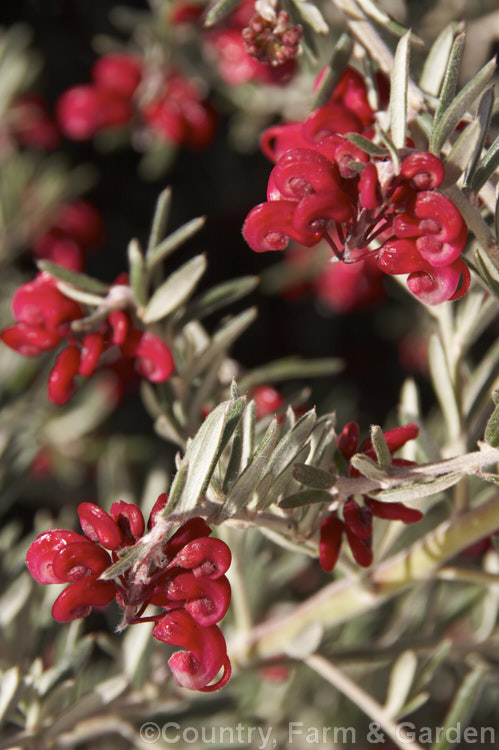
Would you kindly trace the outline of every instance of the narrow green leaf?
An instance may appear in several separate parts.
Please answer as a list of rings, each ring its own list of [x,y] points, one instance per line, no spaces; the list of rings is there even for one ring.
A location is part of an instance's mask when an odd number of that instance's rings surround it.
[[[496,201],[494,215],[494,232],[496,240],[499,244],[499,191],[497,191],[496,194]]]
[[[484,279],[495,296],[499,298],[499,272],[492,260],[481,248],[477,248],[476,253],[476,257],[479,268]]]
[[[407,502],[417,500],[437,494],[457,484],[464,476],[463,472],[459,471],[440,476],[435,479],[428,481],[416,483],[406,487],[400,487],[392,489],[382,490],[376,493],[367,493],[372,497],[381,501],[394,502]]]
[[[246,399],[244,397],[234,401],[225,402],[219,405],[209,414],[188,446],[182,461],[182,465],[186,462],[189,466],[186,479],[178,502],[175,507],[176,511],[186,513],[194,509],[200,498],[206,491],[213,473],[222,451],[237,425],[246,404]]]
[[[329,30],[329,27],[318,7],[312,3],[301,0],[292,0],[294,6],[303,20],[312,30],[318,34],[328,34]]]
[[[487,423],[484,435],[484,438],[487,443],[493,447],[499,447],[499,404],[497,404],[494,410]],[[497,390],[496,393],[499,393]]]
[[[226,306],[251,293],[257,286],[259,282],[259,278],[254,276],[246,276],[221,283],[208,290],[192,300],[187,306],[178,323],[179,327],[183,326],[192,319],[200,320],[209,315],[218,309]]]
[[[488,249],[496,247],[495,239],[488,225],[482,216],[479,208],[473,203],[469,199],[456,185],[450,185],[445,189],[445,193],[457,207],[468,228],[475,236],[484,249]]]
[[[407,701],[413,684],[418,663],[417,657],[414,651],[408,650],[401,653],[395,662],[391,670],[389,680],[384,710],[389,717],[395,718],[399,715],[402,708]]]
[[[92,293],[82,291],[64,282],[58,282],[57,287],[64,295],[80,303],[85,305],[98,307],[102,305],[104,301],[104,298]]]
[[[137,303],[141,306],[146,303],[146,281],[144,260],[138,240],[134,239],[129,243],[128,250],[128,255],[130,278],[130,285]]]
[[[447,425],[448,434],[454,436],[459,434],[461,429],[461,420],[454,385],[450,376],[444,350],[437,334],[433,334],[430,338],[428,350],[430,372],[434,389]]]
[[[391,465],[392,461],[390,452],[382,430],[378,425],[371,425],[370,436],[376,455],[378,464],[381,469],[386,472]]]
[[[249,327],[256,317],[256,308],[249,308],[238,315],[230,319],[219,328],[204,351],[200,354],[195,363],[191,374],[191,378],[205,371],[215,359],[219,356],[221,352],[227,351],[237,338]],[[245,390],[240,382],[241,391]]]
[[[368,139],[361,135],[356,133],[348,133],[344,136],[353,143],[359,148],[365,152],[373,156],[383,157],[387,155],[387,150],[384,148],[374,143]]]
[[[2,672],[1,677],[0,704],[0,721],[2,720],[9,709],[15,698],[21,683],[20,676],[19,667],[15,666]]]
[[[424,91],[433,96],[438,96],[447,67],[451,50],[453,45],[456,28],[456,23],[451,23],[442,30],[433,44],[425,61],[419,83],[420,88]]]
[[[328,358],[313,360],[303,360],[297,357],[290,357],[273,361],[248,373],[245,377],[240,380],[239,384],[242,391],[246,392],[257,385],[296,378],[322,377],[335,374],[341,371],[343,364],[341,360],[333,358]]]
[[[481,97],[478,108],[477,115],[480,131],[480,136],[473,155],[469,162],[468,166],[466,170],[464,183],[465,187],[470,186],[476,170],[482,151],[484,147],[490,124],[493,109],[494,99],[494,87],[490,86]]]
[[[349,61],[353,47],[353,41],[350,34],[342,33],[335,45],[330,61],[322,76],[319,88],[317,92],[312,107],[312,111],[327,103],[330,99]]]
[[[401,39],[398,44],[395,53],[391,78],[390,100],[389,105],[390,122],[391,136],[394,144],[397,149],[405,148],[406,144],[407,118],[407,93],[409,73],[410,41],[411,33],[409,30]]]
[[[169,276],[153,295],[148,303],[143,316],[143,322],[147,324],[159,321],[177,309],[190,297],[207,267],[206,255],[197,255]]]
[[[463,117],[477,98],[486,88],[496,69],[496,65],[495,58],[487,63],[467,85],[454,97],[447,103],[446,107],[436,125],[430,145],[430,150],[434,153],[438,155],[446,141],[453,132]]]
[[[380,24],[383,28],[397,36],[401,37],[409,30],[399,23],[393,18],[382,8],[372,0],[356,0],[358,6],[373,20]],[[423,40],[412,33],[411,39],[411,43],[420,46],[424,46]]]
[[[481,665],[474,668],[466,677],[463,681],[452,703],[443,723],[443,731],[440,738],[432,746],[431,750],[447,750],[455,746],[458,741],[456,726],[466,726],[472,715],[479,698],[483,685],[484,679],[485,667]],[[449,730],[453,730],[453,736]]]
[[[331,488],[336,483],[336,477],[329,472],[312,465],[298,463],[294,463],[293,477],[300,483],[312,488],[325,490]]]
[[[157,245],[148,251],[146,257],[146,265],[148,270],[150,270],[172,253],[193,236],[204,226],[206,220],[205,217],[198,217],[191,220],[178,229]]]
[[[243,0],[218,0],[209,10],[205,17],[204,26],[207,27],[211,27],[223,19],[233,11]]]
[[[139,543],[134,546],[126,549],[119,553],[118,554],[119,560],[109,567],[99,576],[99,580],[105,581],[117,578],[123,574],[137,562],[137,561],[144,553],[144,547]]]
[[[167,504],[163,510],[162,515],[166,516],[175,510],[180,500],[187,480],[189,469],[189,464],[188,460],[182,459],[179,453],[176,456],[176,462],[177,472],[170,488]],[[189,447],[192,441],[187,441],[187,448]]]
[[[231,454],[225,475],[223,485],[224,494],[227,495],[231,487],[247,466],[249,460],[253,452],[254,432],[256,416],[256,409],[254,401],[250,401],[236,429],[233,437]]]
[[[393,163],[395,172],[398,173],[400,166],[400,160],[398,155],[398,151],[393,142],[391,138],[385,133],[381,127],[378,127],[379,132],[379,136],[382,142],[386,148],[388,152]]]
[[[235,514],[239,509],[246,506],[251,500],[258,484],[259,483],[278,440],[280,429],[276,418],[274,418],[270,424],[256,452],[247,466],[239,477],[234,483],[227,497],[221,512],[221,517],[228,517]]]
[[[459,137],[444,161],[445,167],[445,178],[442,187],[442,189],[457,182],[463,173],[468,170],[480,143],[481,134],[479,121],[475,118],[461,133]]]
[[[182,447],[185,445],[185,439],[180,429],[170,415],[163,413],[156,418],[154,425],[155,431],[158,435],[166,440]]]
[[[284,497],[279,503],[279,507],[287,509],[301,507],[318,503],[329,503],[333,500],[331,494],[325,490],[317,489],[311,489],[309,490],[303,490]]]
[[[497,375],[499,371],[499,338],[491,346],[481,360],[478,366],[473,370],[464,386],[462,399],[464,416],[467,416],[471,414],[477,400],[484,389]]]
[[[433,138],[437,128],[441,121],[442,117],[454,99],[457,87],[460,65],[464,48],[465,34],[461,33],[454,39],[446,66],[444,79],[441,87],[439,104],[434,119],[432,137]],[[435,95],[438,95],[438,90]]]
[[[310,410],[300,418],[289,432],[283,436],[276,448],[270,460],[267,472],[277,476],[284,470],[302,447],[309,436],[317,421],[316,410]]]
[[[387,479],[387,473],[380,468],[377,463],[367,456],[363,454],[355,454],[351,459],[351,465],[356,469],[364,476],[370,479],[383,482]]]
[[[278,470],[270,470],[263,478],[256,490],[254,507],[259,510],[264,510],[270,507],[273,503],[277,503],[281,497],[292,494],[298,490],[297,483],[293,476],[294,463],[305,463],[310,453],[310,443],[307,443],[300,448],[298,448],[286,465]]]
[[[109,290],[109,286],[100,281],[85,274],[74,271],[47,260],[41,260],[37,262],[39,269],[48,273],[56,279],[73,285],[81,290],[89,292],[96,292],[107,293]]]
[[[477,168],[471,183],[473,191],[477,193],[489,178],[492,176],[499,165],[499,137],[498,135],[486,153],[483,159]]]
[[[153,249],[157,247],[163,238],[168,221],[171,204],[172,192],[170,187],[168,187],[159,194],[156,205],[147,248],[148,255]]]

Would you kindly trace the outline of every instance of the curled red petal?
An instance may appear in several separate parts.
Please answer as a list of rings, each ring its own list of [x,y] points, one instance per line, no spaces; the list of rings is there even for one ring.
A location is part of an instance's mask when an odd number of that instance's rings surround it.
[[[165,553],[170,557],[174,557],[189,543],[203,537],[208,537],[211,533],[211,529],[207,523],[200,517],[195,517],[190,519],[179,528],[169,539],[165,547]],[[163,495],[159,496],[157,503],[158,504]],[[151,514],[152,515],[156,504]]]
[[[78,580],[91,576],[95,578],[107,568],[111,565],[111,559],[106,551],[96,544],[87,540],[82,541],[73,542],[64,547],[55,557],[53,563],[53,571],[61,580],[69,582]]]
[[[296,200],[311,193],[317,193],[337,190],[340,186],[337,171],[332,163],[324,156],[312,148],[295,148],[287,151],[281,156],[271,173],[276,186],[285,199]]]
[[[410,273],[421,270],[426,270],[428,266],[427,262],[421,257],[414,239],[398,239],[386,241],[376,253],[376,262],[381,271],[388,274],[393,275]]]
[[[407,213],[401,213],[394,218],[392,225],[393,230],[397,238],[412,238],[421,236],[421,232],[417,218]]]
[[[331,135],[362,131],[362,124],[356,114],[339,103],[331,102],[315,110],[308,116],[303,125],[303,133],[306,139],[313,143],[318,143],[324,138]]]
[[[158,515],[164,508],[168,500],[168,495],[165,493],[161,493],[158,497],[153,506],[150,512],[147,527],[149,531],[155,524]]]
[[[99,581],[92,578],[85,578],[72,583],[66,587],[56,600],[52,608],[52,616],[59,622],[68,622],[90,614],[92,607],[102,607],[110,603],[115,598],[116,592],[116,585],[111,581]]]
[[[421,256],[433,266],[437,267],[450,265],[459,257],[466,244],[468,231],[466,225],[463,224],[461,231],[454,240],[447,242],[442,242],[433,234],[429,234],[419,237],[416,241],[416,246]]]
[[[82,314],[80,305],[62,294],[54,284],[52,279],[43,274],[39,274],[36,279],[23,285],[15,292],[12,302],[12,312],[18,322],[30,325],[43,327],[52,332],[57,332],[58,325],[80,318]]]
[[[291,148],[304,148],[309,146],[308,140],[303,136],[302,132],[303,122],[294,122],[268,128],[263,132],[260,138],[260,144],[263,154],[271,161],[276,162],[284,152]]]
[[[382,502],[369,497],[365,497],[364,502],[376,517],[389,520],[399,520],[406,524],[414,523],[420,521],[423,517],[423,513],[417,509],[407,508],[403,503],[395,502]]]
[[[373,558],[373,553],[371,543],[371,538],[361,538],[351,531],[347,525],[345,528],[348,542],[354,558],[357,563],[363,567],[367,567],[371,565]]]
[[[458,237],[462,230],[464,223],[462,218],[458,210],[449,198],[436,191],[423,191],[417,194],[414,209],[414,214],[419,220],[419,226],[422,234],[434,234],[439,241],[444,242],[450,242]]]
[[[227,544],[221,540],[205,536],[189,542],[180,550],[169,564],[168,568],[179,566],[186,569],[192,570],[195,576],[204,576],[214,579],[221,577],[229,568],[231,561],[231,552]],[[169,552],[169,543],[166,548]]]
[[[84,502],[79,504],[77,510],[81,525],[85,534],[91,541],[100,543],[105,549],[113,550],[120,546],[122,542],[122,535],[120,529],[107,512],[95,504],[90,502]]]
[[[334,154],[334,159],[339,169],[341,176],[347,179],[357,177],[358,173],[351,165],[351,163],[367,164],[369,159],[367,154],[347,139],[343,139],[336,148]],[[377,171],[375,165],[371,164],[375,171],[377,180]]]
[[[337,441],[337,448],[346,460],[349,461],[356,452],[360,433],[358,424],[352,421],[346,424],[338,436]]]
[[[64,349],[57,357],[54,365],[49,376],[48,385],[48,396],[50,401],[55,404],[60,406],[66,404],[76,390],[74,379],[79,371],[81,357],[79,349],[75,346],[71,345]]]
[[[40,534],[29,548],[26,557],[27,566],[31,575],[40,584],[62,583],[66,580],[60,577],[54,572],[53,565],[54,560],[58,553],[69,545],[74,543],[87,541],[83,536],[73,531],[61,529],[54,529]]]
[[[28,357],[38,356],[44,351],[54,348],[59,342],[60,338],[57,332],[53,331],[47,331],[43,326],[30,325],[22,323],[17,324],[6,328],[0,333],[0,338],[5,344],[22,355]]]
[[[365,539],[369,539],[372,534],[372,514],[369,508],[359,506],[355,500],[349,499],[344,503],[343,510],[343,517],[347,528],[358,537]]]
[[[364,168],[360,176],[359,183],[359,197],[361,205],[365,208],[372,210],[380,206],[382,201],[377,170],[373,163],[368,163]]]
[[[326,572],[332,572],[337,562],[341,549],[342,534],[345,529],[344,523],[335,516],[329,516],[321,522],[319,548],[319,562],[322,569]]]
[[[441,160],[433,154],[425,152],[413,152],[402,161],[400,170],[400,174],[407,179],[411,180],[412,186],[418,190],[429,190],[438,187],[442,182],[445,176],[445,169]]]
[[[126,340],[130,327],[130,319],[128,315],[121,310],[114,310],[108,315],[107,319],[112,329],[112,343],[116,345],[121,346]]]
[[[231,588],[228,580],[224,575],[215,580],[205,577],[201,577],[196,579],[200,590],[199,594],[192,598],[186,603],[185,608],[197,622],[204,627],[208,627],[220,621],[225,615],[228,609],[231,598]]]
[[[175,368],[175,364],[172,353],[168,347],[163,341],[153,334],[149,332],[131,331],[121,348],[122,352],[125,356],[130,356],[135,358],[135,367],[137,371],[151,382],[163,382],[171,376]]]
[[[293,216],[296,206],[296,201],[279,200],[260,204],[253,208],[247,216],[243,226],[243,235],[246,241],[254,252],[260,252],[284,250],[291,239],[307,246],[313,246],[321,240],[321,233],[314,233],[300,234],[293,225]]]
[[[352,202],[348,196],[339,190],[307,195],[302,198],[296,206],[293,218],[293,225],[300,235],[304,235],[316,232],[325,232],[330,220],[341,222],[347,221],[353,214]]]
[[[470,272],[468,268],[464,262],[460,258],[452,264],[461,274],[460,279],[457,290],[454,293],[448,300],[454,300],[458,299],[464,295],[468,291],[471,281],[471,277]]]
[[[145,528],[145,523],[143,515],[140,509],[136,504],[123,501],[119,501],[112,504],[110,510],[110,516],[120,529],[122,533],[123,538],[132,543],[143,535]]]
[[[407,280],[407,285],[410,291],[424,303],[430,305],[435,305],[451,299],[456,292],[461,278],[461,267],[456,265],[457,261],[455,263],[447,266],[437,268],[429,265],[426,270],[417,271],[410,274]]]
[[[217,626],[201,627],[186,610],[181,609],[168,613],[155,624],[152,632],[154,637],[169,644],[183,647],[187,651],[174,653],[168,661],[176,682],[181,686],[194,690],[207,690],[219,689],[227,680],[228,663],[225,639]],[[217,675],[221,668],[224,668],[224,676],[214,685],[208,685]]]
[[[84,338],[82,343],[81,358],[79,369],[79,374],[85,377],[90,377],[96,370],[101,355],[104,349],[104,340],[102,334],[95,332],[86,335]]]
[[[374,113],[367,96],[367,90],[365,82],[361,74],[352,67],[347,67],[336,87],[333,93],[332,100],[341,102],[347,109],[355,113],[365,127],[373,123]]]

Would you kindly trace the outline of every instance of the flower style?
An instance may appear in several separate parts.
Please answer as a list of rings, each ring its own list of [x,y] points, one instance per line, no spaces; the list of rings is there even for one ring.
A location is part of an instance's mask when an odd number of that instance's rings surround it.
[[[119,127],[129,126],[138,132],[146,127],[167,142],[197,150],[204,148],[210,143],[214,135],[216,124],[216,113],[204,99],[198,85],[172,68],[161,71],[149,71],[140,57],[127,53],[116,53],[103,56],[96,61],[92,69],[92,83],[74,86],[62,94],[57,103],[57,115],[61,128],[68,138],[81,141],[90,139],[101,131]]]
[[[467,240],[467,227],[454,203],[436,189],[442,184],[445,174],[443,163],[436,155],[407,148],[398,173],[390,157],[372,157],[343,136],[349,132],[363,133],[366,138],[372,134],[368,129],[373,121],[373,113],[368,104],[365,86],[359,74],[348,69],[328,103],[312,112],[303,123],[295,123],[271,128],[262,136],[262,150],[275,164],[268,181],[267,200],[250,211],[244,224],[243,235],[252,249],[257,252],[286,249],[290,239],[310,248],[325,239],[340,262],[354,263],[373,258],[382,273],[393,275],[408,274],[407,285],[411,292],[426,304],[433,305],[462,296],[468,289],[471,275],[460,257]]]
[[[26,558],[28,569],[35,580],[41,584],[69,583],[53,604],[52,615],[58,622],[66,622],[89,615],[93,607],[102,608],[115,600],[123,611],[125,624],[154,621],[153,637],[163,642],[185,648],[171,655],[169,664],[178,685],[194,690],[209,691],[220,689],[230,678],[231,668],[224,637],[217,624],[224,616],[230,603],[231,589],[225,574],[231,564],[231,552],[223,541],[210,537],[211,529],[201,517],[192,518],[181,526],[161,547],[161,551],[148,561],[156,565],[146,575],[132,567],[115,580],[100,580],[101,574],[118,559],[123,550],[138,543],[144,535],[145,522],[138,505],[121,501],[111,504],[110,515],[94,503],[84,502],[77,507],[83,535],[69,530],[55,529],[41,534],[29,548]],[[159,515],[166,504],[167,495],[161,494],[152,509],[147,527],[149,531],[158,523]],[[143,616],[149,603],[165,610],[157,615]],[[210,685],[222,668],[223,672],[219,680]]]
[[[76,390],[75,381],[76,376],[91,377],[99,365],[102,356],[110,350],[117,347],[121,358],[133,359],[137,372],[152,382],[164,382],[174,372],[175,364],[170,350],[163,341],[150,332],[136,329],[127,311],[119,309],[112,310],[98,325],[95,331],[86,332],[80,337],[71,327],[71,323],[84,317],[84,312],[81,305],[65,296],[57,287],[55,279],[43,271],[34,280],[21,286],[14,295],[11,308],[17,323],[0,332],[0,339],[8,346],[24,356],[31,357],[39,356],[42,352],[53,349],[64,341],[68,344],[58,355],[48,380],[48,397],[55,405],[65,405]]]
[[[353,498],[347,498],[342,508],[342,519],[336,511],[324,518],[321,522],[319,548],[319,562],[324,571],[329,572],[333,570],[340,555],[343,535],[345,535],[355,561],[363,567],[368,567],[373,561],[372,542],[372,528],[373,516],[388,520],[399,520],[406,524],[414,523],[422,519],[423,515],[419,510],[406,507],[401,502],[386,502],[363,496],[362,506]],[[348,462],[356,452],[359,436],[359,427],[355,422],[346,424],[338,437],[337,448],[342,457]],[[392,455],[408,441],[417,437],[419,429],[415,424],[409,423],[404,426],[386,431],[384,435],[389,450]],[[372,458],[376,457],[372,442],[369,438],[360,445],[360,453]],[[394,466],[403,466],[412,463],[402,459],[395,458],[392,462]],[[358,477],[358,472],[350,466],[350,474]]]

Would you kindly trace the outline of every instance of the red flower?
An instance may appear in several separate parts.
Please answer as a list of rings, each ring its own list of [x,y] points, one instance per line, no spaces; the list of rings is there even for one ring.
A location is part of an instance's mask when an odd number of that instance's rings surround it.
[[[423,515],[420,511],[405,506],[398,502],[385,502],[364,496],[362,505],[352,498],[347,498],[342,507],[342,520],[336,511],[325,518],[321,522],[319,548],[319,562],[324,571],[331,572],[335,566],[340,554],[343,535],[345,535],[355,561],[363,567],[368,567],[372,562],[372,516],[388,520],[399,520],[406,524],[414,523],[422,519]],[[348,463],[357,450],[359,431],[357,423],[351,422],[346,424],[337,439],[337,449]],[[418,436],[418,426],[409,422],[407,425],[387,431],[384,435],[389,450],[392,455],[409,440]],[[375,452],[372,442],[369,438],[361,444],[360,453],[375,459]],[[402,459],[393,459],[393,465],[407,465]],[[350,466],[350,474],[358,477],[358,472]]]
[[[231,552],[223,541],[209,537],[212,531],[202,518],[192,518],[180,527],[164,544],[161,555],[151,558],[149,576],[136,575],[132,567],[114,581],[102,581],[99,577],[112,563],[117,561],[121,550],[138,542],[144,534],[145,522],[140,509],[134,504],[121,501],[112,504],[109,514],[92,502],[83,502],[77,508],[84,536],[68,530],[55,529],[39,536],[29,548],[26,559],[28,569],[35,580],[42,584],[69,583],[53,604],[52,615],[57,621],[66,622],[89,615],[93,607],[102,607],[115,600],[124,611],[127,625],[150,620],[155,622],[153,636],[159,640],[184,647],[187,651],[174,653],[169,662],[177,683],[192,689],[207,691],[219,689],[229,680],[231,669],[224,638],[217,625],[227,612],[231,595],[230,585],[225,575],[231,561]],[[150,515],[148,529],[153,528],[167,500],[166,495],[160,495]],[[148,617],[142,614],[150,603],[160,607],[166,612]],[[223,673],[219,680],[210,685],[222,668]]]
[[[399,175],[388,157],[371,157],[341,134],[364,131],[365,138],[371,133],[363,130],[373,122],[373,113],[368,103],[366,88],[359,74],[349,68],[340,81],[329,102],[315,110],[302,122],[270,128],[262,137],[262,151],[276,163],[269,177],[267,200],[250,211],[243,226],[243,236],[255,252],[285,249],[290,239],[310,248],[325,239],[339,260],[351,265],[371,258],[381,272],[394,275],[409,274],[407,284],[410,291],[422,301],[431,305],[462,296],[470,284],[470,274],[460,257],[466,243],[467,230],[459,211],[447,197],[437,191],[445,175],[444,165],[437,156],[424,152],[413,151],[402,160]],[[370,246],[373,240],[377,240],[377,247]]]

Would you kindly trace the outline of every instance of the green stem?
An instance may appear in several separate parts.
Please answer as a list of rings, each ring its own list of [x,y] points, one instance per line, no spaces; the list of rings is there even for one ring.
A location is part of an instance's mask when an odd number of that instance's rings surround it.
[[[304,660],[307,665],[340,691],[381,727],[402,750],[424,750],[418,743],[411,741],[405,730],[390,718],[385,711],[384,707],[375,700],[344,673],[319,654],[312,654]]]

